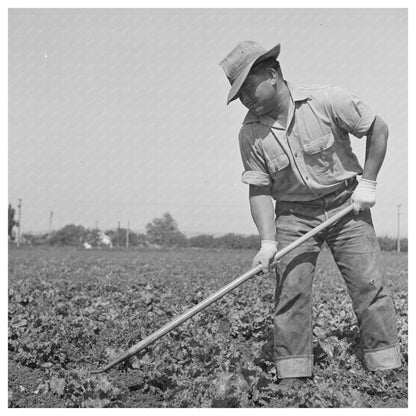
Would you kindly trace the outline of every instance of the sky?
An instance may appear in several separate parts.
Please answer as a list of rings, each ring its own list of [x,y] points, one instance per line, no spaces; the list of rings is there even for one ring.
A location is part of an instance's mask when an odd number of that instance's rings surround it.
[[[238,145],[238,133],[246,111],[237,100],[226,107],[229,84],[218,63],[242,40],[255,40],[268,49],[281,42],[280,61],[285,79],[300,84],[335,84],[353,92],[375,109],[377,114],[388,123],[390,134],[387,155],[378,179],[377,203],[372,212],[377,234],[396,236],[398,227],[398,207],[400,203],[400,235],[408,236],[408,33],[406,9],[162,9],[9,9],[8,80],[8,201],[17,209],[18,198],[22,199],[22,232],[48,231],[51,210],[53,230],[73,222],[90,228],[97,225],[103,230],[129,225],[132,230],[145,231],[146,224],[170,211],[181,231],[188,235],[199,233],[222,234],[226,233],[257,234],[248,204],[248,186],[241,182],[242,165]],[[360,161],[364,162],[365,140],[351,137],[352,144]]]

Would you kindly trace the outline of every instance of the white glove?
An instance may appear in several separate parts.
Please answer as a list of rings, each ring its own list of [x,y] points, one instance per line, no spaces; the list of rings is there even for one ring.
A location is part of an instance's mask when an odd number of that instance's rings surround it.
[[[268,240],[261,240],[261,249],[253,259],[252,268],[260,264],[262,265],[262,269],[263,273],[268,273],[270,265],[272,262],[277,251],[277,247],[278,243],[274,241]]]
[[[368,209],[374,206],[376,202],[376,188],[377,182],[375,181],[364,179],[362,178],[353,193],[351,198],[354,208],[354,212],[356,215],[362,210]]]

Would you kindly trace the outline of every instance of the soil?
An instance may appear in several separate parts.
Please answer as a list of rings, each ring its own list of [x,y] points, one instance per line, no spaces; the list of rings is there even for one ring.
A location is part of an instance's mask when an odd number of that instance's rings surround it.
[[[8,401],[8,407],[27,408],[27,407],[44,408],[60,408],[64,407],[64,401],[59,399],[56,395],[49,391],[43,392],[40,388],[38,393],[37,391],[39,386],[44,380],[44,372],[40,369],[33,369],[17,364],[12,361],[9,361],[8,370],[8,390],[9,394]]]
[[[65,400],[60,398],[55,394],[48,390],[39,388],[45,381],[45,375],[43,369],[32,369],[9,360],[8,365],[8,408],[65,408]],[[162,398],[152,394],[145,394],[141,392],[142,385],[138,380],[136,371],[132,372],[118,372],[114,370],[112,375],[116,379],[113,381],[127,393],[122,403],[112,403],[115,407],[136,408],[158,408],[163,407],[162,402]]]

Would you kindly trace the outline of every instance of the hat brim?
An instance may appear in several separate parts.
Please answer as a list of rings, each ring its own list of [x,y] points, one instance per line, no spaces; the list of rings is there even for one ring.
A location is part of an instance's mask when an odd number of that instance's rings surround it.
[[[280,52],[280,43],[268,51],[260,54],[258,56],[254,57],[252,61],[248,64],[242,72],[236,79],[233,83],[228,95],[227,100],[227,106],[231,102],[236,99],[239,91],[254,64],[258,63],[266,59],[271,57],[276,58],[279,56]]]

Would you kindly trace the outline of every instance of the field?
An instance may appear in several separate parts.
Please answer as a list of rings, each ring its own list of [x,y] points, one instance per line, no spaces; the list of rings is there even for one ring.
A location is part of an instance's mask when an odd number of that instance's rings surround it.
[[[9,248],[9,373],[9,407],[389,407],[407,407],[407,382],[408,343],[407,316],[407,254],[384,253],[386,280],[391,290],[397,313],[403,364],[400,370],[372,373],[362,368],[357,325],[345,286],[328,253],[323,252],[320,257],[314,285],[314,378],[300,388],[279,389],[273,364],[270,314],[273,308],[274,280],[272,275],[255,277],[143,351],[139,355],[103,374],[93,375],[89,371],[104,364],[250,268],[254,252],[233,250],[223,251],[197,250],[155,251],[84,251],[72,249]]]

